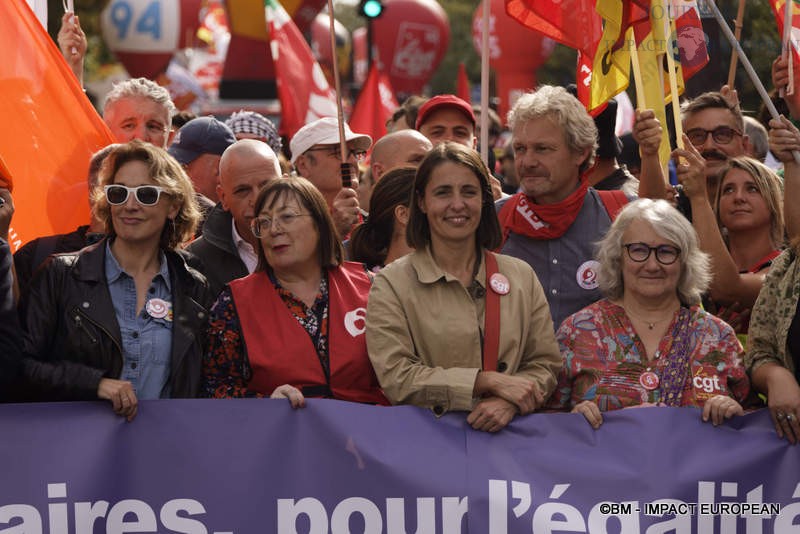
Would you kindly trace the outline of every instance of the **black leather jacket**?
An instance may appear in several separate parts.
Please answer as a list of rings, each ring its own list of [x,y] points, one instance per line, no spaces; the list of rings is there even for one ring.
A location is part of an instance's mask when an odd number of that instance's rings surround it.
[[[35,390],[35,400],[83,400],[96,399],[100,378],[120,378],[123,363],[120,332],[105,275],[106,239],[75,253],[51,256],[34,278],[23,304],[26,326],[23,363],[25,376]],[[196,397],[200,383],[208,310],[213,300],[205,279],[199,272],[187,267],[182,256],[172,251],[166,251],[173,297],[173,327],[170,376],[171,396],[181,398]]]

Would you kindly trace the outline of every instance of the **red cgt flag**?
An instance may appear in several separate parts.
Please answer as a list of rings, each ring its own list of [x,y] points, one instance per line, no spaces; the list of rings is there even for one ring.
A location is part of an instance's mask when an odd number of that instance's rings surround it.
[[[12,250],[16,250],[24,243],[40,236],[73,231],[76,227],[89,222],[87,179],[89,160],[92,153],[113,141],[111,134],[88,100],[54,43],[24,0],[5,0],[0,3],[0,103],[0,119],[4,125],[0,130],[0,156],[5,163],[4,183],[13,176],[15,212],[10,233]]]
[[[270,30],[270,48],[276,71],[276,79],[281,107],[281,129],[284,134],[291,138],[302,126],[319,118],[337,116],[336,94],[328,83],[323,70],[315,60],[310,48],[297,27],[282,6],[274,0],[264,0],[265,14]]]
[[[399,105],[394,95],[388,76],[377,68],[377,62],[373,64],[356,102],[348,124],[354,132],[369,134],[374,141],[386,134],[386,123],[390,118]]]

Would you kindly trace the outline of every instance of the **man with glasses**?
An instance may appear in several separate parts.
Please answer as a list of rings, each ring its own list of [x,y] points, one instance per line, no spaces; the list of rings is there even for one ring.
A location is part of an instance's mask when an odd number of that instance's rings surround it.
[[[191,243],[186,249],[194,256],[187,262],[207,277],[212,293],[217,295],[229,281],[246,276],[254,271],[258,263],[257,248],[258,239],[254,236],[250,225],[254,218],[254,204],[260,190],[270,181],[281,177],[278,157],[266,143],[253,139],[242,139],[227,148],[220,159],[220,184],[216,187],[221,202],[210,212],[205,223],[202,236]]]
[[[359,221],[360,209],[357,192],[358,184],[358,163],[364,161],[366,154],[372,143],[371,136],[354,133],[345,122],[344,129],[347,152],[345,162],[350,164],[350,183],[348,187],[343,187],[342,166],[338,120],[333,117],[325,117],[307,124],[297,131],[290,141],[291,161],[298,175],[305,177],[321,192],[327,203],[340,237],[344,239]]]
[[[717,174],[729,158],[746,155],[749,149],[749,139],[745,133],[743,116],[737,103],[730,101],[736,97],[719,92],[707,92],[683,104],[681,109],[683,130],[692,146],[697,150],[704,161],[704,171],[707,181],[707,193],[712,196],[716,189]]]

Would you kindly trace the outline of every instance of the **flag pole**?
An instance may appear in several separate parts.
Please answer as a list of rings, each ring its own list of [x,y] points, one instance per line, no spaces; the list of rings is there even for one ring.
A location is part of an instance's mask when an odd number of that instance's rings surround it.
[[[333,5],[333,0],[327,0],[327,5],[329,13],[329,21],[330,41],[333,70],[333,75],[336,95],[337,117],[339,133],[339,145],[341,160],[341,169],[342,187],[347,188],[352,186],[351,171],[351,167],[348,161],[348,150],[345,137],[343,107],[338,64],[336,53],[335,23]]]
[[[489,58],[490,54],[489,43],[489,34],[491,11],[490,13],[491,0],[483,0],[482,26],[481,39],[481,89],[480,104],[481,108],[480,119],[480,154],[481,158],[488,167],[489,162],[488,153],[488,136],[489,132],[488,121],[489,89]],[[500,95],[505,98],[508,95]]]
[[[632,28],[629,28],[628,32],[634,39],[626,39],[627,42],[632,43],[631,48],[631,61],[636,93],[636,106],[639,110],[646,109],[646,101],[643,81],[640,63],[639,60],[638,50]]]
[[[788,62],[788,82],[786,86],[779,89],[779,96],[783,97],[794,94],[794,83],[793,66],[794,62],[791,53],[792,46],[791,41],[791,33],[793,22],[792,10],[793,2],[790,0],[786,0],[785,3],[782,43],[782,55]]]
[[[772,118],[778,120],[780,116],[775,106],[742,48],[740,44],[735,38],[727,23],[726,23],[715,2],[711,1],[708,5],[712,11],[725,36],[735,50],[753,85],[757,90],[770,114]],[[796,163],[800,164],[800,151],[792,151],[793,157]]]
[[[683,138],[683,132],[680,111],[678,90],[677,83],[676,66],[673,51],[676,48],[672,46],[674,42],[670,36],[670,45],[666,51],[670,91],[671,95],[671,105],[673,116],[676,138],[676,146],[680,149],[684,149]],[[671,12],[671,8],[666,9],[667,21],[671,30],[674,25]],[[671,31],[668,35],[672,35]]]
[[[745,0],[739,0],[737,16],[735,20],[735,37],[738,42],[741,36],[741,32],[743,27],[743,22],[745,6]],[[727,85],[732,89],[734,88],[738,57],[734,49],[732,52]]]

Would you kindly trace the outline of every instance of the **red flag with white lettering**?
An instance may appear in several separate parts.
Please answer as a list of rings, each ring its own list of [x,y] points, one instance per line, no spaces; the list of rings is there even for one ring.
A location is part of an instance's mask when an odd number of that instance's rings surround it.
[[[274,0],[264,0],[265,14],[270,30],[270,48],[276,71],[276,79],[281,107],[281,131],[290,138],[304,125],[319,118],[337,116],[336,96],[334,90],[329,85],[322,69],[315,59],[307,42],[282,6]]]
[[[87,178],[90,157],[97,150],[113,142],[111,134],[89,101],[54,43],[24,0],[2,0],[0,5],[0,121],[4,126],[0,131],[0,156],[6,165],[1,182],[9,182],[13,176],[15,212],[9,237],[12,250],[16,250],[24,243],[40,236],[69,232],[90,221]]]
[[[386,123],[399,106],[391,86],[389,77],[378,69],[377,63],[373,62],[371,69],[356,102],[348,124],[353,131],[370,135],[375,141],[386,134]]]

